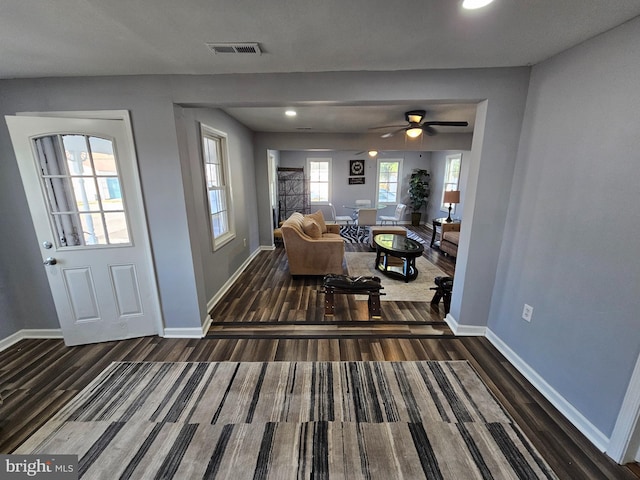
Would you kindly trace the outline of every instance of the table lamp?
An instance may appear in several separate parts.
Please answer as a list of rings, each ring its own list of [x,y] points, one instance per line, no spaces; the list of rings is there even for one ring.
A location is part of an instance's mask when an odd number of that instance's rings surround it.
[[[449,203],[448,212],[448,216],[446,220],[447,224],[448,223],[452,222],[451,214],[452,204],[456,204],[460,202],[460,191],[445,191],[444,196],[443,203]]]

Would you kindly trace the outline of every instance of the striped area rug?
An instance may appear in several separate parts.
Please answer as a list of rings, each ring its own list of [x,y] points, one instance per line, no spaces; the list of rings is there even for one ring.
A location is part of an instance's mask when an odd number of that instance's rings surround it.
[[[368,243],[368,228],[359,228],[353,225],[341,225],[340,228],[340,234],[344,239],[347,243]]]
[[[14,453],[78,454],[80,478],[101,479],[212,479],[216,478],[251,479],[481,479],[520,479],[557,478],[466,361],[440,362],[406,362],[134,363],[114,363]]]
[[[340,228],[340,235],[349,243],[369,243],[369,233],[367,228],[362,228],[358,229],[356,226],[350,225],[342,225]],[[412,239],[426,246],[428,242],[411,230],[407,228],[407,237]]]

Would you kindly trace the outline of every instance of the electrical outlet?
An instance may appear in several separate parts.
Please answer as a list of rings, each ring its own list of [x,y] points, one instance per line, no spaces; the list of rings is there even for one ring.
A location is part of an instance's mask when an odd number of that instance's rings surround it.
[[[528,322],[531,322],[533,311],[533,307],[527,304],[524,304],[523,312],[522,314],[522,318]]]

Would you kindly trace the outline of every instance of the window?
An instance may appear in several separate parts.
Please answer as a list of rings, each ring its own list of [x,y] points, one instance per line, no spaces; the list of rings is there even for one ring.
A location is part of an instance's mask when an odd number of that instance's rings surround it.
[[[444,191],[458,190],[462,153],[447,155],[446,158],[445,174],[443,184],[443,188],[441,204],[441,211],[448,211],[449,205],[444,203]],[[452,213],[455,213],[455,204],[453,204]]]
[[[33,140],[40,167],[41,179],[47,195],[49,215],[57,233],[56,241],[59,247],[88,247],[114,245],[130,245],[131,241],[118,169],[115,149],[112,140],[98,137],[78,134],[66,134],[41,137]]]
[[[318,204],[329,203],[330,199],[331,158],[307,158],[307,168],[309,180],[310,202]]]
[[[201,124],[202,148],[205,186],[207,195],[213,250],[217,249],[231,240],[235,237],[232,221],[230,182],[226,146],[226,135]]]
[[[399,202],[400,198],[400,184],[402,161],[401,159],[388,159],[384,160],[378,159],[377,180],[377,204],[395,204]]]

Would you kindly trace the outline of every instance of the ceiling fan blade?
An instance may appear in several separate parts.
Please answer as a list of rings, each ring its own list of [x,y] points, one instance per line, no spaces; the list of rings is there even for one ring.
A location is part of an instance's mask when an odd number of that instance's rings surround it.
[[[383,129],[398,128],[405,127],[405,125],[388,125],[386,126],[371,127],[367,129],[369,130],[376,130]]]
[[[389,138],[402,131],[406,130],[407,127],[403,126],[402,127],[391,132],[387,132],[381,135],[381,138]]]
[[[423,123],[423,126],[429,126],[433,125],[440,126],[457,126],[464,127],[468,126],[468,122],[462,121],[429,121]]]
[[[424,133],[429,136],[433,136],[437,134],[437,131],[429,125],[425,124],[424,123],[421,127]]]

